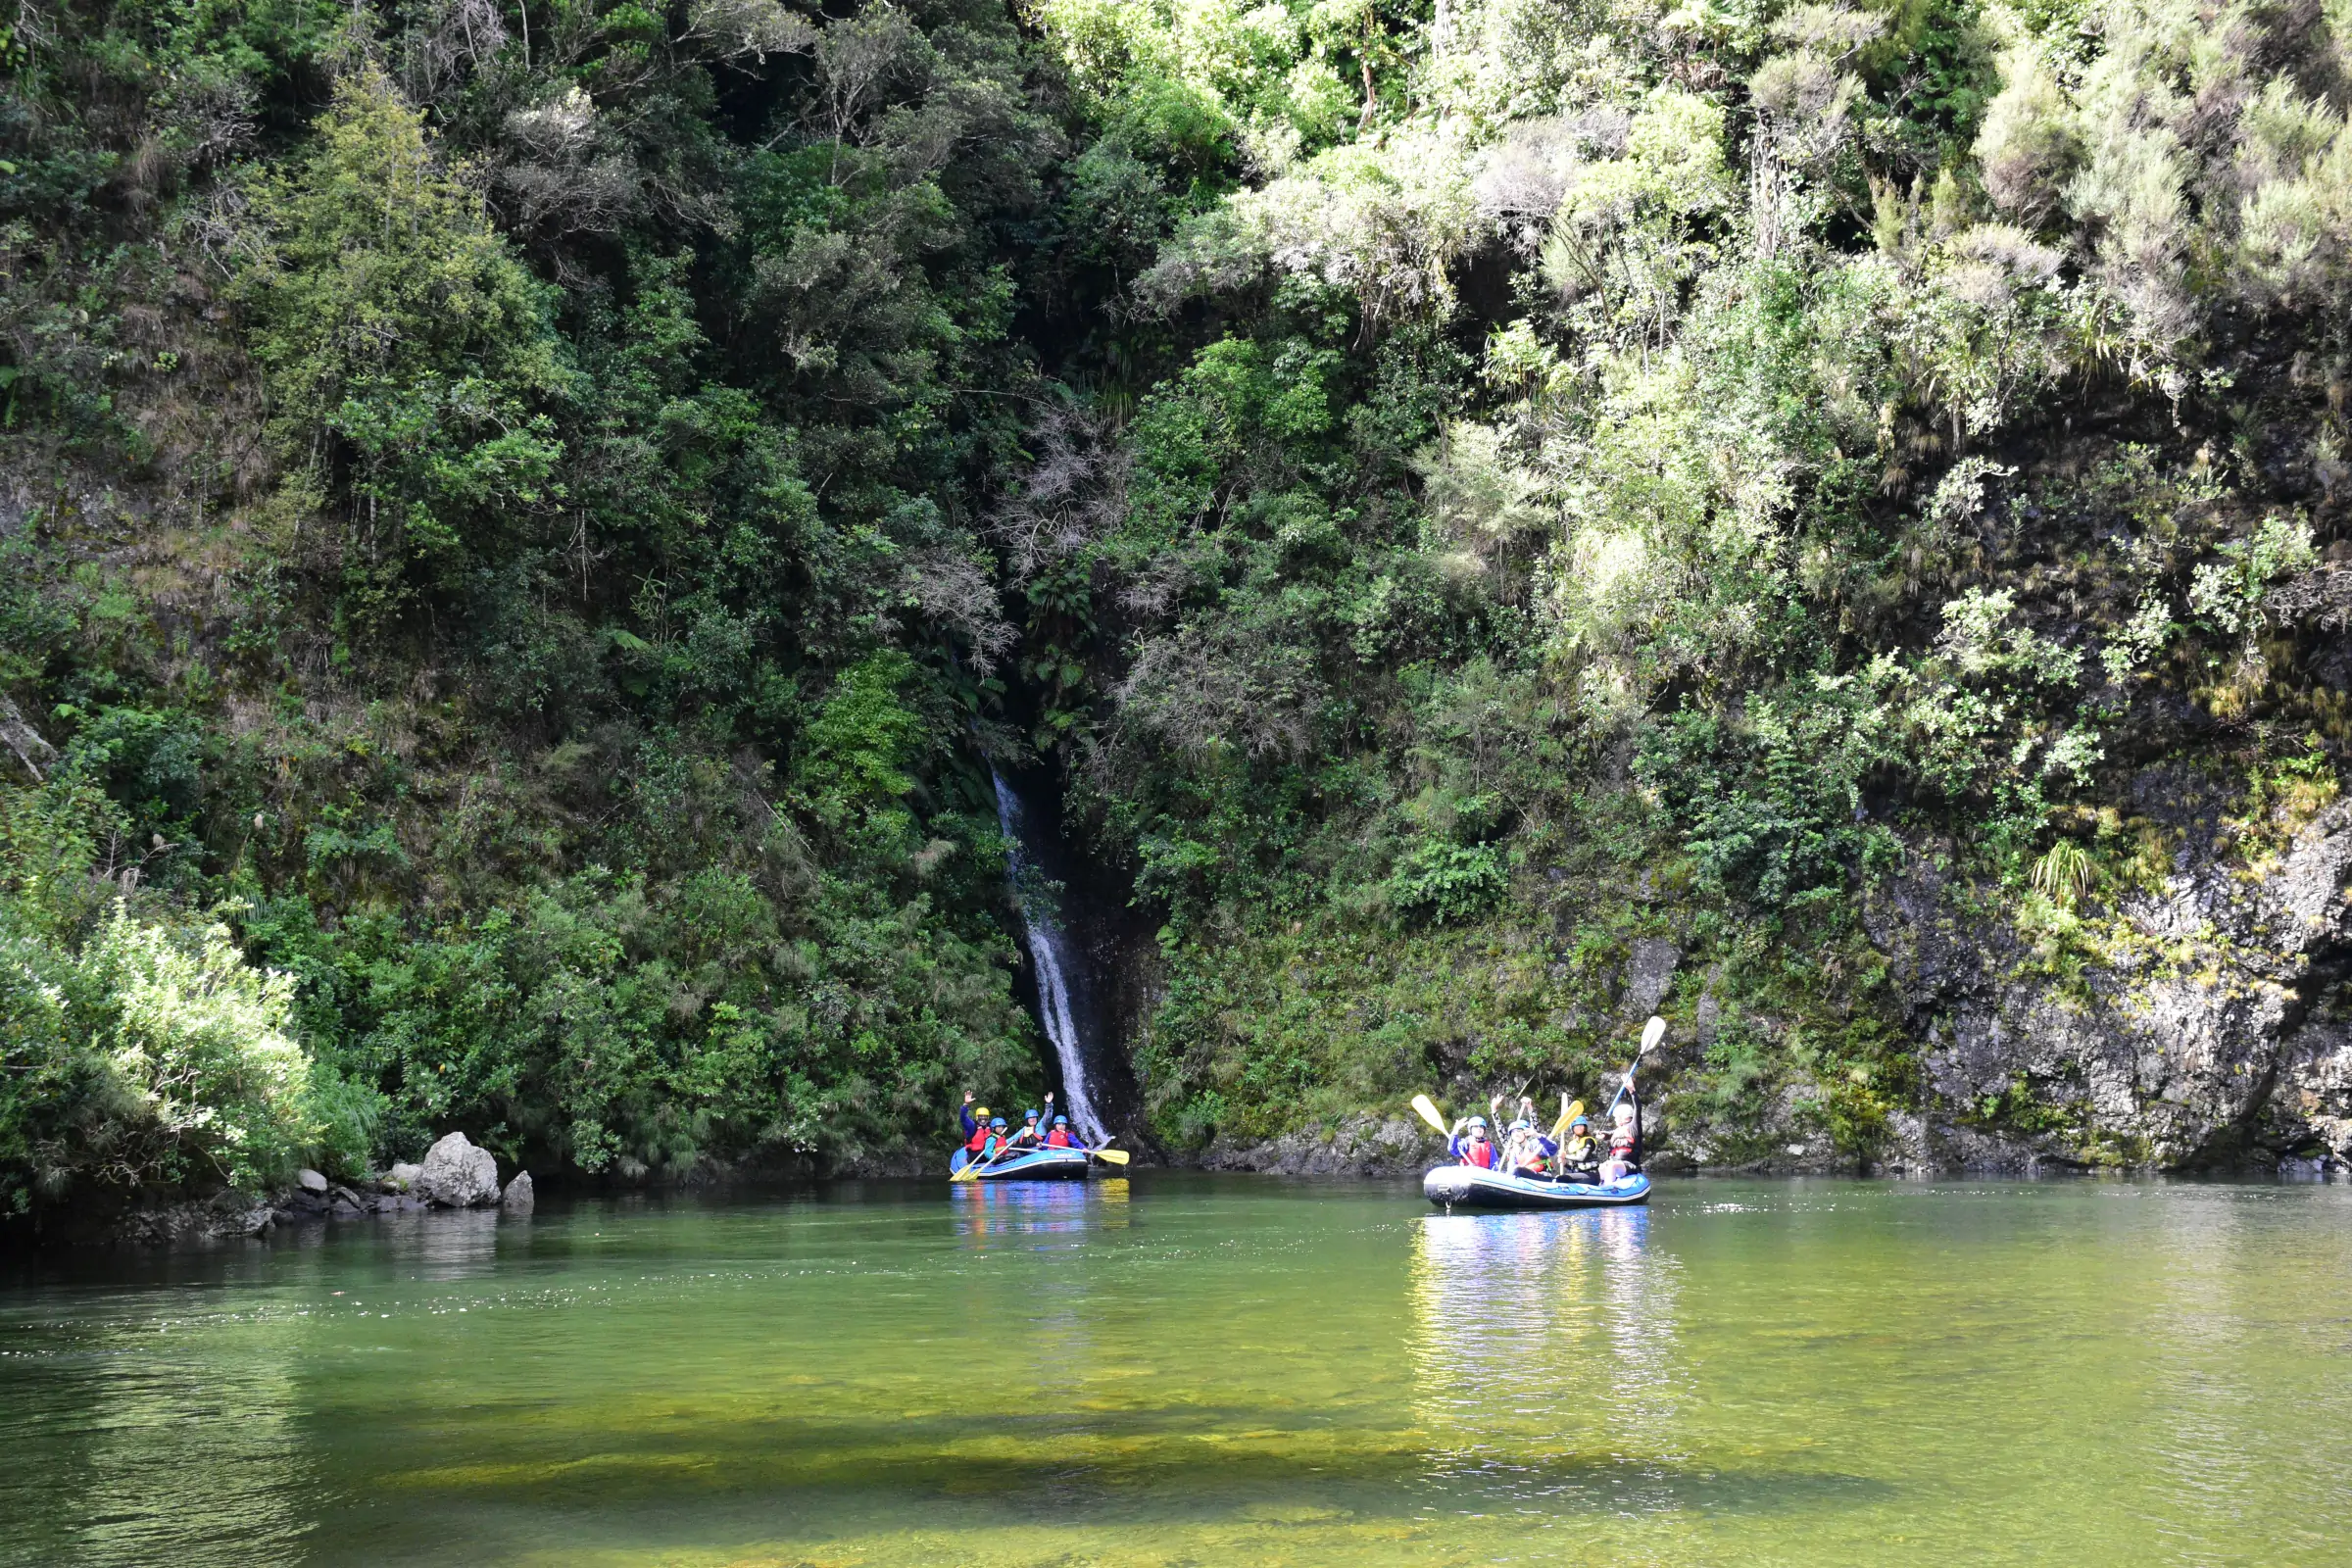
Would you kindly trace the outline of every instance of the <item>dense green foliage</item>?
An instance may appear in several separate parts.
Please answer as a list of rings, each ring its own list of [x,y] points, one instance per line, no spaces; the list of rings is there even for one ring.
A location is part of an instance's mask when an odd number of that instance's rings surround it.
[[[2352,25],[2339,13],[2154,1],[1576,8],[1532,0],[891,4],[79,0],[24,13],[0,41],[0,392],[7,418],[0,672],[7,753],[0,1162],[15,1206],[96,1185],[266,1181],[298,1155],[358,1167],[454,1126],[532,1163],[630,1178],[715,1162],[895,1160],[935,1135],[964,1082],[1006,1093],[1046,1074],[1015,976],[987,760],[1045,754],[1068,780],[1072,822],[1162,926],[1135,1049],[1151,1127],[1172,1148],[1253,1139],[1448,1078],[1591,1082],[1625,1028],[1618,987],[1634,943],[1676,945],[1684,1121],[1725,1150],[1784,1102],[1857,1152],[1919,1091],[1860,911],[1907,864],[1957,874],[2059,969],[2099,956],[2101,902],[2162,874],[2169,851],[2130,781],[2155,760],[2186,760],[2236,792],[2252,843],[2330,793],[2347,731],[2337,537],[2352,365]]]

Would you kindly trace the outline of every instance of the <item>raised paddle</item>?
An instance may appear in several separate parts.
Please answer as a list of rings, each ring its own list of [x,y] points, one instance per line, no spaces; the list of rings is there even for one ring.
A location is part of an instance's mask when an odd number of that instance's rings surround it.
[[[1583,1114],[1584,1104],[1581,1100],[1571,1101],[1564,1091],[1562,1097],[1563,1103],[1561,1115],[1554,1127],[1551,1136],[1555,1145],[1561,1143],[1577,1115]]]
[[[1438,1107],[1426,1095],[1416,1095],[1410,1102],[1411,1108],[1442,1136],[1450,1136],[1450,1132]]]
[[[1667,1027],[1664,1018],[1653,1015],[1644,1028],[1637,1054],[1627,1069],[1616,1096],[1612,1100],[1608,1111],[1612,1113],[1632,1085],[1635,1072],[1642,1058],[1663,1039]]]

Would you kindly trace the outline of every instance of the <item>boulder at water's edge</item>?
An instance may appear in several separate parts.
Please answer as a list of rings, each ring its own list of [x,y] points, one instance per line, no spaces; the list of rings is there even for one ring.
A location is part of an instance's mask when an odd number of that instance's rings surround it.
[[[531,1175],[526,1171],[519,1172],[507,1184],[501,1201],[501,1207],[507,1213],[518,1216],[529,1216],[535,1207],[535,1193]]]
[[[453,1132],[436,1142],[427,1152],[413,1188],[418,1195],[438,1205],[457,1208],[487,1206],[499,1201],[501,1192],[495,1158],[489,1152],[471,1144],[463,1132]]]

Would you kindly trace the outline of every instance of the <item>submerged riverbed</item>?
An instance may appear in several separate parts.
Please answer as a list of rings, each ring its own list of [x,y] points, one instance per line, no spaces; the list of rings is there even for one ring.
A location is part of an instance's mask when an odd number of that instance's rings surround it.
[[[1645,1211],[1483,1216],[1430,1214],[1411,1186],[1147,1173],[1128,1181],[1028,1190],[876,1184],[793,1200],[583,1202],[520,1222],[455,1214],[357,1225],[206,1253],[51,1257],[0,1277],[0,1562],[15,1564],[724,1565],[977,1563],[2264,1564],[2352,1562],[2352,1190],[2344,1187],[1678,1181]]]

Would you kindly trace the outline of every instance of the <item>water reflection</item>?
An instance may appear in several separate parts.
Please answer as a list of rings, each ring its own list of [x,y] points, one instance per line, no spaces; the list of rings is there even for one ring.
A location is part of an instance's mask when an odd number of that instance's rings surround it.
[[[956,1236],[968,1246],[985,1250],[994,1245],[1038,1246],[1037,1237],[1081,1234],[1091,1229],[1124,1229],[1128,1223],[1128,1182],[1122,1178],[1098,1181],[972,1182],[951,1184]]]
[[[1672,1507],[1664,1487],[1681,1459],[1673,1438],[1687,1381],[1677,1347],[1677,1262],[1650,1245],[1650,1215],[1641,1208],[1570,1213],[1431,1215],[1418,1227],[1412,1268],[1417,1422],[1431,1439],[1429,1483],[1443,1492],[1470,1482],[1529,1500],[1562,1490],[1557,1458],[1574,1455],[1603,1461],[1579,1489],[1605,1488],[1618,1506]]]
[[[400,1216],[412,1223],[387,1227],[385,1251],[400,1262],[416,1262],[419,1279],[430,1282],[445,1282],[489,1276],[496,1270],[499,1212],[493,1208]]]
[[[2248,1327],[2238,1299],[2238,1283],[2255,1263],[2238,1226],[2240,1204],[2218,1193],[2181,1200],[2160,1256],[2161,1289],[2149,1320],[2161,1372],[2147,1428],[2157,1464],[2171,1483],[2151,1494],[2161,1503],[2153,1522],[2159,1538],[2184,1560],[2211,1560],[2207,1554],[2228,1548],[2248,1502],[2263,1495],[2261,1482],[2271,1456],[2249,1451],[2239,1439],[2249,1422],[2254,1396],[2242,1373]]]
[[[266,1568],[302,1561],[320,1478],[300,1425],[307,1398],[299,1377],[302,1326],[285,1314],[230,1314],[190,1291],[72,1302],[74,1323],[12,1324],[7,1356],[16,1363],[0,1422],[0,1451],[12,1456],[0,1479],[0,1563],[145,1565],[169,1561],[180,1568],[217,1564]]]

